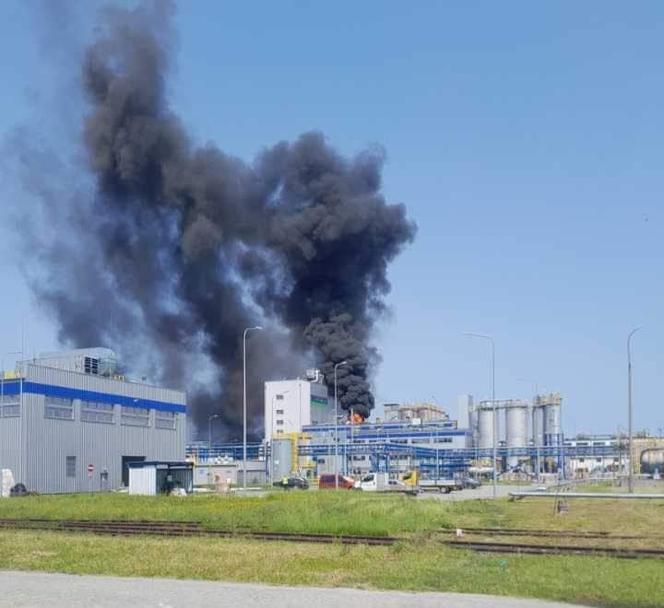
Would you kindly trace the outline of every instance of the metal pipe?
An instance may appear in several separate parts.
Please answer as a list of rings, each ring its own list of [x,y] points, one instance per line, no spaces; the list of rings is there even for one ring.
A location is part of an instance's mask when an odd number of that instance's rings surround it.
[[[628,461],[629,465],[628,486],[629,494],[634,492],[633,484],[633,428],[632,424],[633,422],[632,391],[632,373],[631,350],[631,340],[634,334],[642,328],[638,327],[632,330],[629,334],[627,340],[628,372],[628,434],[629,456]]]
[[[246,387],[246,338],[248,332],[256,330],[263,330],[259,325],[254,327],[246,328],[243,333],[243,490],[246,490],[247,486],[246,482],[247,468],[247,410]]]
[[[337,376],[337,370],[339,366],[347,365],[347,360],[334,364],[334,388],[335,410],[335,489],[338,490],[338,478],[339,474],[338,457],[339,431],[338,424],[338,399]]]

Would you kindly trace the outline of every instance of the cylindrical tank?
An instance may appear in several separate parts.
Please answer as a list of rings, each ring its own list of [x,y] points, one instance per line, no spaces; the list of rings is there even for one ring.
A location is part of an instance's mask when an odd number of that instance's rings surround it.
[[[471,447],[478,446],[478,410],[474,408],[469,410],[469,428],[471,435]]]
[[[506,444],[507,448],[522,448],[527,446],[528,436],[528,406],[524,403],[513,403],[506,408]],[[509,455],[508,460],[508,467],[513,468],[519,464],[519,457],[515,455]]]
[[[506,408],[506,444],[508,448],[513,447],[526,447],[528,438],[528,408],[526,404],[514,404]]]
[[[292,440],[289,438],[280,438],[272,440],[272,479],[276,481],[285,476],[289,476],[292,471]]]
[[[478,447],[481,449],[493,447],[493,434],[494,412],[490,407],[478,409]]]
[[[560,403],[549,403],[544,406],[544,425],[545,445],[558,445],[561,431],[560,418]]]
[[[543,407],[539,406],[535,406],[532,410],[532,431],[534,446],[544,446],[544,414]]]
[[[657,471],[660,475],[664,475],[664,448],[652,448],[643,451],[640,458],[641,473],[648,474],[653,474]]]

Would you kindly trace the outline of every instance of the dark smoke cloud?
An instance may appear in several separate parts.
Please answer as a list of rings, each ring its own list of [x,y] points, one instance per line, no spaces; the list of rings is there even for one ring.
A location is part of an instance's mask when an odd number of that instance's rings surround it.
[[[82,83],[88,105],[81,133],[88,166],[95,179],[95,194],[72,206],[71,231],[42,250],[39,261],[50,269],[49,280],[32,285],[56,315],[62,340],[75,346],[110,345],[135,362],[155,361],[152,372],[164,382],[188,387],[195,425],[204,429],[209,413],[222,413],[227,438],[235,437],[241,421],[242,329],[260,323],[267,331],[251,335],[249,355],[251,362],[250,408],[256,431],[261,412],[262,380],[298,373],[312,356],[332,384],[334,363],[348,361],[339,371],[339,403],[367,415],[374,404],[368,380],[380,356],[370,343],[373,325],[384,308],[383,297],[388,293],[387,266],[416,232],[402,205],[388,205],[380,192],[383,151],[373,148],[350,160],[339,155],[319,132],[306,133],[292,143],[282,142],[265,150],[250,165],[211,146],[195,148],[178,117],[170,110],[165,89],[174,42],[171,3],[159,1],[133,10],[105,9],[96,36],[83,58]]]

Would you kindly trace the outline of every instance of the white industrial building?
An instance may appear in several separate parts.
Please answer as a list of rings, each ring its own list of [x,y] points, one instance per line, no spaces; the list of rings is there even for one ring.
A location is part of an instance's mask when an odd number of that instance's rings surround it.
[[[264,436],[268,442],[273,437],[293,433],[301,433],[303,426],[333,423],[335,414],[333,399],[328,398],[328,390],[321,373],[317,370],[308,370],[304,378],[265,382],[264,415]]]
[[[44,493],[82,492],[117,488],[128,483],[128,463],[139,461],[183,461],[185,457],[186,433],[186,396],[184,392],[129,381],[115,374],[115,354],[107,349],[85,349],[63,353],[55,353],[18,364],[15,371],[0,373],[0,469],[10,470],[15,483],[23,483],[28,490]]]

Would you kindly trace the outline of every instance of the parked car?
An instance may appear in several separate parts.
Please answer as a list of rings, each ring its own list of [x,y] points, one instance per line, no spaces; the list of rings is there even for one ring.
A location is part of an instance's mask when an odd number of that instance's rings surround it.
[[[319,489],[336,489],[337,485],[336,479],[338,478],[338,489],[351,489],[354,487],[355,483],[353,479],[349,477],[338,474],[329,473],[325,473],[320,476],[318,484]]]
[[[481,486],[481,482],[478,480],[471,477],[465,477],[460,480],[461,484],[464,489],[473,489],[477,488]]]
[[[282,488],[286,490],[293,489],[301,489],[305,490],[309,488],[309,483],[307,479],[303,477],[297,476],[285,476],[281,480],[273,482],[273,486]]]

